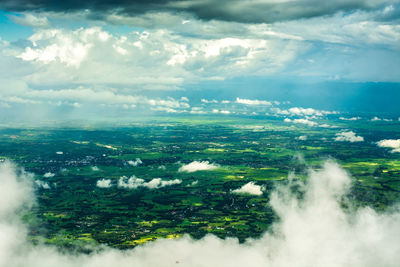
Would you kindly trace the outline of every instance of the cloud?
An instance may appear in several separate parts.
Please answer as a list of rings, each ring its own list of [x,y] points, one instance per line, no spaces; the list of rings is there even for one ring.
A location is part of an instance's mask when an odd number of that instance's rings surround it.
[[[111,185],[111,180],[109,179],[102,179],[100,180],[99,180],[96,182],[96,186],[100,188],[109,188],[113,185]]]
[[[231,112],[227,110],[223,110],[213,109],[212,112],[213,113],[227,114],[231,114]]]
[[[190,37],[185,33],[180,34],[171,30],[157,29],[119,34],[97,27],[81,28],[76,29],[58,28],[44,28],[36,30],[28,39],[18,43],[0,43],[0,67],[7,68],[7,72],[0,73],[0,80],[4,86],[0,94],[4,106],[17,103],[59,106],[85,107],[85,103],[119,105],[125,108],[134,107],[139,103],[153,106],[152,109],[161,109],[178,110],[176,104],[183,108],[189,107],[187,99],[152,99],[142,96],[137,96],[135,92],[142,90],[174,90],[183,89],[185,85],[212,80],[222,80],[245,75],[258,76],[269,75],[285,68],[286,64],[293,60],[301,48],[294,42],[287,42],[279,39],[266,39],[262,36],[252,35],[243,35],[227,38],[223,35],[210,38],[206,36]],[[214,102],[216,100],[204,100]]]
[[[400,139],[384,139],[386,140],[381,140],[377,142],[377,145],[380,147],[388,148],[392,148],[392,153],[396,152],[400,152]]]
[[[140,158],[136,158],[136,159],[135,161],[129,160],[127,163],[130,165],[135,167],[143,163]]]
[[[305,135],[301,135],[303,136],[300,136],[296,139],[303,141],[305,141],[309,138]]]
[[[18,222],[15,211],[31,203],[34,199],[26,174],[18,175],[10,164],[0,165],[0,180],[3,199],[0,203],[0,266],[17,266],[48,267],[57,265],[61,267],[84,266],[176,266],[178,262],[183,266],[295,266],[303,267],[310,266],[349,266],[360,267],[379,266],[396,267],[400,259],[400,230],[398,226],[400,222],[400,213],[396,211],[388,213],[378,213],[368,207],[356,209],[345,209],[346,196],[351,185],[351,179],[348,173],[332,162],[326,162],[318,172],[310,170],[307,181],[291,177],[288,184],[279,187],[271,193],[270,204],[280,219],[271,226],[271,230],[258,239],[250,239],[242,245],[234,238],[220,239],[211,235],[199,240],[194,240],[187,236],[176,240],[162,239],[125,251],[104,247],[95,253],[87,254],[57,250],[55,247],[40,243],[33,246],[28,240],[26,226]],[[292,192],[303,191],[302,197]]]
[[[359,120],[362,118],[360,117],[350,117],[352,118],[339,117],[340,120],[354,121]]]
[[[263,194],[261,186],[257,185],[253,182],[249,182],[238,189],[232,190],[232,193],[239,194],[243,194],[258,195],[258,196]]]
[[[393,121],[391,119],[381,118],[380,118],[376,116],[372,118],[371,121],[384,121],[388,122]]]
[[[19,171],[19,175],[16,174],[17,169],[15,165],[7,161],[0,163],[0,195],[2,196],[2,200],[0,202],[0,225],[3,225],[4,221],[8,219],[12,219],[14,213],[22,208],[26,207],[30,207],[34,202],[33,179],[34,176],[22,170],[17,170]],[[1,261],[2,256],[0,259],[0,266],[2,266]],[[2,248],[0,240],[0,249]],[[2,255],[1,251],[0,255]]]
[[[264,105],[268,106],[272,105],[272,103],[268,101],[262,100],[254,100],[246,99],[242,99],[238,97],[237,96],[235,103],[237,103],[247,105]]]
[[[103,19],[108,15],[112,15],[122,17],[126,17],[125,21],[143,14],[150,14],[160,12],[170,12],[171,14],[182,13],[188,13],[203,20],[214,20],[233,21],[247,23],[270,23],[311,18],[314,17],[329,16],[338,13],[350,13],[359,10],[373,10],[385,5],[396,3],[396,1],[386,0],[380,0],[376,1],[368,0],[363,0],[331,1],[328,3],[324,3],[314,0],[280,1],[248,1],[244,2],[239,0],[206,1],[200,1],[190,0],[186,1],[172,0],[168,1],[164,0],[157,0],[145,1],[139,0],[133,1],[119,0],[115,1],[95,0],[79,2],[70,0],[66,1],[61,4],[53,2],[49,0],[38,1],[32,0],[4,0],[0,5],[3,9],[15,11],[46,11],[62,13],[82,12],[86,12],[88,17],[94,19]]]
[[[92,171],[100,171],[100,170],[97,166],[93,166],[91,167]]]
[[[334,111],[318,110],[311,108],[294,107],[287,109],[273,108],[269,109],[273,112],[277,114],[283,115],[300,116],[321,116],[331,114],[336,114],[339,112]]]
[[[46,172],[43,176],[43,177],[48,178],[54,177],[56,175],[54,173],[50,172]]]
[[[364,141],[364,138],[361,136],[357,136],[355,135],[357,134],[352,131],[345,131],[337,133],[335,138],[333,139],[336,141],[340,141],[345,142],[343,141],[350,142],[360,142]]]
[[[37,28],[44,27],[48,27],[51,25],[50,24],[47,18],[43,16],[37,16],[31,13],[27,13],[19,16],[13,15],[9,15],[9,18],[14,22],[21,25],[25,26],[29,26]]]
[[[207,112],[203,110],[203,107],[192,107],[191,111],[189,112],[192,114],[206,114]]]
[[[220,167],[219,166],[219,165],[213,163],[209,163],[209,161],[194,161],[190,163],[182,166],[177,170],[180,172],[189,172],[204,171],[213,170]]]
[[[206,104],[211,103],[218,103],[218,101],[214,99],[210,100],[205,99],[201,99],[202,104],[203,103],[208,103]]]
[[[35,180],[35,184],[40,188],[46,189],[50,189],[50,187],[48,183],[46,182],[44,182],[40,180]]]
[[[129,178],[124,176],[119,179],[118,183],[118,187],[130,189],[135,189],[139,187],[146,187],[150,189],[156,189],[177,184],[180,184],[182,181],[178,179],[170,180],[166,181],[161,179],[162,178],[155,178],[149,181],[150,182],[145,182],[145,180],[137,177],[133,175]]]
[[[286,118],[285,117],[284,122],[290,122],[298,124],[305,124],[311,127],[312,126],[316,126],[319,124],[313,121],[311,121],[307,119],[294,119],[292,120],[288,118]]]

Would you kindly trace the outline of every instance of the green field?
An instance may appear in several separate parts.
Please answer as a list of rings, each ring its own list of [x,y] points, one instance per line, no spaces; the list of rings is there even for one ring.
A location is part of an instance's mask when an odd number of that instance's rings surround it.
[[[238,237],[241,242],[250,237],[257,237],[267,230],[276,217],[269,204],[269,192],[279,184],[286,183],[288,174],[294,171],[299,179],[304,179],[309,168],[317,168],[327,159],[334,159],[352,175],[353,182],[350,197],[356,207],[368,205],[378,210],[384,210],[400,200],[400,153],[391,153],[389,149],[381,148],[376,145],[378,140],[400,138],[399,123],[373,124],[367,121],[359,122],[329,121],[338,128],[318,128],[288,124],[274,119],[256,118],[200,117],[153,118],[152,122],[111,127],[110,126],[85,128],[80,127],[38,128],[0,128],[0,160],[10,159],[35,175],[34,179],[47,184],[49,188],[37,185],[37,203],[31,212],[23,215],[24,220],[29,226],[32,243],[44,236],[46,242],[57,246],[82,247],[87,244],[101,243],[120,248],[128,248],[159,238],[177,238],[185,234],[200,238],[209,232],[220,237]],[[128,189],[117,185],[122,177],[126,176],[126,181],[133,175],[147,183],[158,177],[167,182],[177,179],[181,182],[153,189],[143,186]],[[336,142],[333,137],[342,129],[350,129],[365,138],[363,142]],[[206,161],[215,165],[215,169],[192,172],[180,172],[179,168],[194,161]],[[262,195],[238,194],[231,192],[250,182],[263,187]],[[96,186],[98,180],[110,180],[111,188],[100,188]],[[307,136],[306,140],[299,140],[298,136]],[[136,159],[143,162],[134,167]]]

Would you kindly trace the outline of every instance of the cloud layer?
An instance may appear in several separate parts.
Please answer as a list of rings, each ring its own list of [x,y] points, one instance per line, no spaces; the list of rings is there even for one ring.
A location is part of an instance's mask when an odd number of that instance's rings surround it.
[[[259,240],[251,240],[241,246],[236,239],[221,240],[211,235],[197,242],[187,237],[176,240],[161,240],[124,252],[108,248],[90,255],[80,255],[57,252],[54,248],[42,245],[32,247],[23,236],[25,232],[23,226],[9,223],[10,216],[5,216],[31,201],[32,194],[25,194],[26,190],[31,191],[25,177],[16,176],[14,167],[9,164],[2,165],[0,169],[1,188],[10,192],[1,204],[1,232],[0,247],[2,255],[0,264],[4,266],[16,266],[29,264],[29,266],[67,266],[105,266],[128,265],[153,266],[175,266],[177,262],[185,266],[258,266],[262,265],[274,266],[396,266],[399,260],[400,241],[398,224],[400,220],[400,214],[379,214],[368,208],[361,209],[353,213],[343,210],[339,200],[344,198],[351,183],[349,175],[335,163],[329,162],[318,172],[310,171],[308,183],[304,184],[293,181],[305,192],[303,200],[298,200],[296,196],[292,195],[290,187],[281,187],[271,194],[271,204],[281,219],[279,223],[274,224],[273,232],[267,233]],[[9,238],[17,232],[20,239]]]
[[[140,0],[130,1],[123,0],[111,1],[101,0],[79,1],[64,1],[60,3],[48,0],[37,1],[33,0],[6,0],[1,2],[2,7],[10,10],[23,11],[36,11],[71,12],[84,11],[88,13],[87,16],[93,19],[100,19],[112,14],[127,17],[134,17],[140,14],[161,12],[182,13],[190,13],[203,20],[219,20],[249,23],[268,23],[291,20],[296,20],[322,16],[328,16],[340,12],[350,12],[360,10],[373,10],[382,6],[397,3],[397,1],[389,0],[381,0],[377,1],[367,0],[350,0],[344,1],[340,0],[334,1],[324,2],[313,0],[279,1],[256,1],[222,0],[217,2],[205,0],[201,1],[187,0],[183,1],[175,0],[158,0],[144,1]]]
[[[25,173],[16,174],[16,168],[8,163],[0,165],[0,188],[3,198],[0,204],[0,266],[39,266],[43,267],[58,266],[62,267],[77,266],[174,266],[178,263],[183,266],[300,266],[358,266],[366,267],[385,266],[392,267],[397,266],[400,259],[400,230],[398,226],[400,222],[400,213],[377,213],[369,208],[344,210],[342,205],[351,184],[350,176],[334,162],[326,162],[320,171],[310,171],[307,184],[291,178],[289,185],[278,188],[271,195],[271,205],[281,219],[272,226],[272,230],[259,239],[249,240],[243,244],[239,244],[237,239],[220,239],[213,236],[208,236],[200,240],[193,240],[187,236],[176,240],[158,240],[131,250],[121,251],[104,247],[97,252],[88,255],[57,251],[54,247],[41,244],[33,246],[26,239],[26,227],[19,223],[15,212],[29,205],[34,199],[29,175]],[[298,199],[291,186],[295,186],[304,193],[302,198]]]

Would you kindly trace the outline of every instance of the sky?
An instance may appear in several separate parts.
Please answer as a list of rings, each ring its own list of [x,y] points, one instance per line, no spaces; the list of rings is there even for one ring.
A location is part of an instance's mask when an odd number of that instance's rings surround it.
[[[282,102],[286,101],[307,107],[324,108],[316,105],[333,104],[333,109],[350,108],[400,112],[395,104],[400,94],[400,0],[339,0],[333,1],[299,0],[295,1],[277,0],[220,1],[198,0],[107,1],[103,0],[79,1],[19,0],[0,0],[0,107],[3,117],[38,119],[51,116],[57,118],[70,114],[74,116],[93,113],[96,118],[94,110],[121,115],[125,112],[136,114],[141,110],[156,112],[190,112],[194,103],[202,98],[233,101],[238,97]]]

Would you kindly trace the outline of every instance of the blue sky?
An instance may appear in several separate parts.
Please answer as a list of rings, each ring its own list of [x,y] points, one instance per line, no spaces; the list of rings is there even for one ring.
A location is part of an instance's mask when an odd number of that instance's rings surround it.
[[[95,0],[79,3],[72,1],[62,2],[22,0],[18,1],[5,1],[0,2],[0,108],[9,111],[24,107],[37,110],[39,106],[80,109],[84,106],[91,107],[99,105],[134,109],[142,105],[148,105],[155,110],[175,109],[190,110],[190,104],[179,100],[183,95],[199,99],[212,97],[214,91],[223,91],[233,99],[238,96],[260,98],[274,97],[280,99],[287,98],[296,101],[296,96],[307,95],[307,85],[335,92],[334,85],[354,90],[365,87],[369,98],[373,97],[375,89],[388,92],[388,102],[398,95],[400,76],[400,1],[387,0],[371,1],[330,1],[326,3],[311,0],[285,1],[145,1],[110,1]],[[366,95],[356,98],[338,100],[337,103],[366,100]],[[277,93],[290,87],[290,95]],[[311,106],[315,97],[310,97],[308,102]]]

